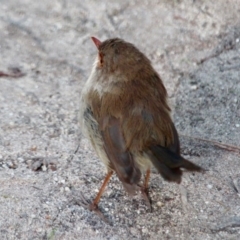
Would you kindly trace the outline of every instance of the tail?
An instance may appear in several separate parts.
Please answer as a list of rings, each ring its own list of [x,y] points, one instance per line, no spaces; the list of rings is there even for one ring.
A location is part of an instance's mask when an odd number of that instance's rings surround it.
[[[152,163],[159,172],[164,179],[168,181],[180,183],[182,174],[182,169],[185,169],[189,171],[195,171],[199,172],[204,170],[204,169],[197,165],[185,159],[177,153],[172,152],[170,149],[163,147],[159,145],[154,145],[156,146],[151,146],[149,152],[148,150],[148,154]]]

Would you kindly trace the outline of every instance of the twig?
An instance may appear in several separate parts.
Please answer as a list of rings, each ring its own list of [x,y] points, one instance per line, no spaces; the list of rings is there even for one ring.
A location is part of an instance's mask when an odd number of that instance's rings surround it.
[[[240,227],[240,217],[238,216],[234,216],[232,217],[227,218],[229,219],[224,219],[218,224],[219,223],[215,224],[215,226],[211,229],[214,231],[224,231],[228,230],[226,229],[230,227],[232,228],[236,227]]]
[[[21,72],[13,73],[7,73],[0,71],[0,77],[6,77],[19,78],[25,75],[26,74]]]
[[[218,148],[224,149],[228,151],[237,152],[235,153],[240,153],[240,147],[238,146],[236,146],[225,144],[212,140],[202,139],[204,138],[193,137],[186,135],[180,134],[180,136],[189,138],[201,141],[208,142],[214,145],[215,146],[220,147]]]

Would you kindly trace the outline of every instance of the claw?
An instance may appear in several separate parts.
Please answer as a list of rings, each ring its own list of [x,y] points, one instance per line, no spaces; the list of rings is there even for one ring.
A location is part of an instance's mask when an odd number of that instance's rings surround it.
[[[99,210],[98,205],[96,205],[93,203],[91,203],[88,207],[90,211],[94,211],[104,222],[110,224],[110,223],[106,218],[103,213]]]
[[[85,198],[82,192],[80,192],[80,198],[81,198],[80,200],[75,198],[74,200],[78,205],[88,209],[88,210],[93,211],[106,223],[110,224],[110,223],[106,218],[103,213],[99,209],[97,204],[91,203]]]
[[[149,195],[148,189],[144,188],[141,188],[141,192],[144,200],[145,200],[146,203],[149,208],[149,209],[151,213],[153,209],[152,208],[152,201]]]

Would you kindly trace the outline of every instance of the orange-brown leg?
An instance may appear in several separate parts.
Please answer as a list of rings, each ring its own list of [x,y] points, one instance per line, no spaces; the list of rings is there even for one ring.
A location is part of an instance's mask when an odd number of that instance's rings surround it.
[[[148,189],[148,185],[150,177],[150,169],[148,169],[145,176],[144,187],[146,189]]]
[[[108,172],[100,189],[96,197],[93,202],[90,206],[89,208],[90,210],[94,210],[98,208],[98,204],[103,193],[113,173],[113,171],[109,171],[111,172]]]
[[[105,177],[104,181],[96,197],[92,203],[90,205],[89,203],[84,197],[81,193],[82,202],[77,201],[78,204],[85,207],[88,207],[89,210],[94,212],[99,215],[100,218],[106,222],[108,222],[100,210],[99,211],[98,204],[103,193],[113,173],[113,171],[109,171]]]
[[[143,196],[143,197],[150,209],[152,211],[151,199],[149,195],[148,189],[148,185],[150,177],[150,169],[148,169],[146,173],[142,188],[141,187],[141,192]]]

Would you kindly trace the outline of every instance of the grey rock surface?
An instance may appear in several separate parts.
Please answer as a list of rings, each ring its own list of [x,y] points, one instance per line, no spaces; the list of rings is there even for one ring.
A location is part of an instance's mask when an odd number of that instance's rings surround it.
[[[240,5],[238,0],[200,1],[181,0],[159,1],[102,1],[53,0],[29,1],[0,0],[0,71],[10,73],[18,70],[26,74],[20,78],[0,77],[0,239],[205,239],[240,239],[240,61]],[[79,99],[80,91],[90,72],[96,50],[89,37],[93,35],[102,40],[111,37],[120,37],[135,44],[150,58],[154,66],[161,76],[168,90],[173,111],[173,119],[180,134],[183,155],[207,169],[204,174],[185,173],[181,186],[164,182],[156,172],[151,175],[150,191],[154,210],[151,214],[140,196],[130,198],[124,191],[117,178],[113,177],[99,205],[112,225],[108,225],[95,215],[77,204],[82,192],[87,199],[93,199],[104,177],[105,170],[89,143],[81,133],[78,123]]]

